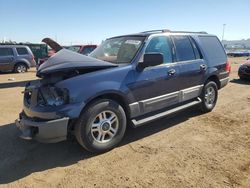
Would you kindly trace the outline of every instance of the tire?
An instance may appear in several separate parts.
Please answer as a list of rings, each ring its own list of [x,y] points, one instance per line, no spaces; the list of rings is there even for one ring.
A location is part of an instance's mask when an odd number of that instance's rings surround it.
[[[22,73],[27,72],[28,67],[27,66],[27,65],[23,63],[19,63],[17,64],[16,64],[14,68],[14,72],[18,73]]]
[[[200,108],[202,112],[206,113],[212,111],[216,104],[218,96],[218,89],[217,84],[213,81],[208,81],[203,88],[202,92],[200,97],[202,101]]]
[[[75,128],[75,134],[76,138],[80,145],[90,152],[99,153],[108,151],[112,149],[119,144],[124,136],[126,128],[126,115],[121,105],[116,102],[112,100],[106,99],[102,99],[96,101],[89,106],[83,112],[80,117],[76,123]]]

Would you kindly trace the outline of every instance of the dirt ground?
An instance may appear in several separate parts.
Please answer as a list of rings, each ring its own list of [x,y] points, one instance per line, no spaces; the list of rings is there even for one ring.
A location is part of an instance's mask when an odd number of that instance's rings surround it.
[[[55,144],[42,144],[32,141],[25,141],[18,138],[18,132],[13,123],[22,107],[22,92],[25,81],[35,79],[35,69],[23,74],[0,74],[0,187],[101,187],[217,187],[250,187],[250,82],[245,82],[238,80],[237,71],[240,63],[244,62],[245,58],[231,58],[232,70],[230,83],[220,91],[217,106],[211,113],[203,114],[199,113],[194,108],[171,117],[165,118],[136,129],[129,128],[121,145],[109,152],[99,155],[94,155],[87,152],[74,141],[67,141]],[[15,81],[8,81],[8,78],[15,78]]]

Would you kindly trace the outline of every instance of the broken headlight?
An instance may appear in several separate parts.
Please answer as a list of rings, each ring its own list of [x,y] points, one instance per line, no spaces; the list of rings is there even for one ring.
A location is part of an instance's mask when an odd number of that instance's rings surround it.
[[[54,87],[55,86],[50,86],[41,88],[40,89],[38,96],[38,104],[44,106],[59,106],[65,104],[67,104],[69,101],[69,93],[67,89]]]

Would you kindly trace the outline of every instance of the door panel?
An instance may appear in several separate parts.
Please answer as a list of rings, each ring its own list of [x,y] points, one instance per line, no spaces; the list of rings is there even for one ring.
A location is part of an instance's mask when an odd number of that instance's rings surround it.
[[[141,72],[135,71],[135,81],[130,87],[131,90],[136,101],[134,105],[138,105],[139,111],[140,111],[140,115],[157,110],[175,104],[179,101],[178,90],[178,81],[179,69],[179,65],[175,64],[171,65],[162,65],[150,68],[147,68]],[[175,73],[170,76],[168,72],[171,70],[175,70]]]
[[[12,56],[6,56],[4,57],[0,57],[0,70],[5,71],[14,69],[13,68],[13,63],[14,57]]]
[[[178,89],[181,91],[181,101],[185,101],[199,96],[202,89],[202,86],[204,82],[205,76],[206,70],[207,72],[207,67],[206,63],[202,58],[197,47],[193,41],[189,36],[173,36],[170,38],[172,38],[175,48],[175,55],[177,63],[180,66],[179,79],[180,84]]]
[[[180,86],[180,90],[196,86],[201,85],[204,83],[205,74],[206,70],[206,66],[203,59],[198,59],[196,60],[192,60],[184,62],[180,62],[178,63],[180,66],[180,80],[182,84]],[[203,65],[205,65],[205,69],[202,68]]]
[[[4,71],[8,70],[12,70],[13,68],[14,55],[13,52],[12,48],[0,48],[0,70]]]

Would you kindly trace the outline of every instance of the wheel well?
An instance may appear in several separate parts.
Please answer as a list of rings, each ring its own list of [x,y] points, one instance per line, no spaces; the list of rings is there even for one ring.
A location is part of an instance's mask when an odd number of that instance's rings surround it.
[[[122,106],[125,112],[127,119],[128,122],[130,116],[130,112],[129,107],[126,103],[124,98],[118,94],[111,93],[109,94],[104,94],[96,97],[87,102],[86,106],[82,109],[81,114],[92,104],[96,101],[102,99],[108,99],[113,100],[118,103]],[[68,133],[73,131],[75,127],[75,122],[76,124],[77,119],[72,119],[74,120],[71,120],[68,126]],[[68,134],[69,138],[71,134]]]
[[[216,84],[219,90],[221,86],[220,83],[220,82],[217,76],[215,75],[212,76],[211,76],[207,79],[207,83],[209,81],[214,81]]]
[[[109,94],[104,94],[96,97],[92,99],[88,102],[86,106],[89,106],[91,104],[95,101],[101,99],[108,99],[113,100],[120,104],[123,108],[126,114],[127,118],[130,117],[130,112],[129,107],[125,101],[125,99],[121,96],[119,94],[111,93]]]
[[[24,64],[27,68],[28,70],[29,67],[27,63],[22,61],[18,61],[20,62],[16,62],[14,67],[15,67],[19,64]]]

